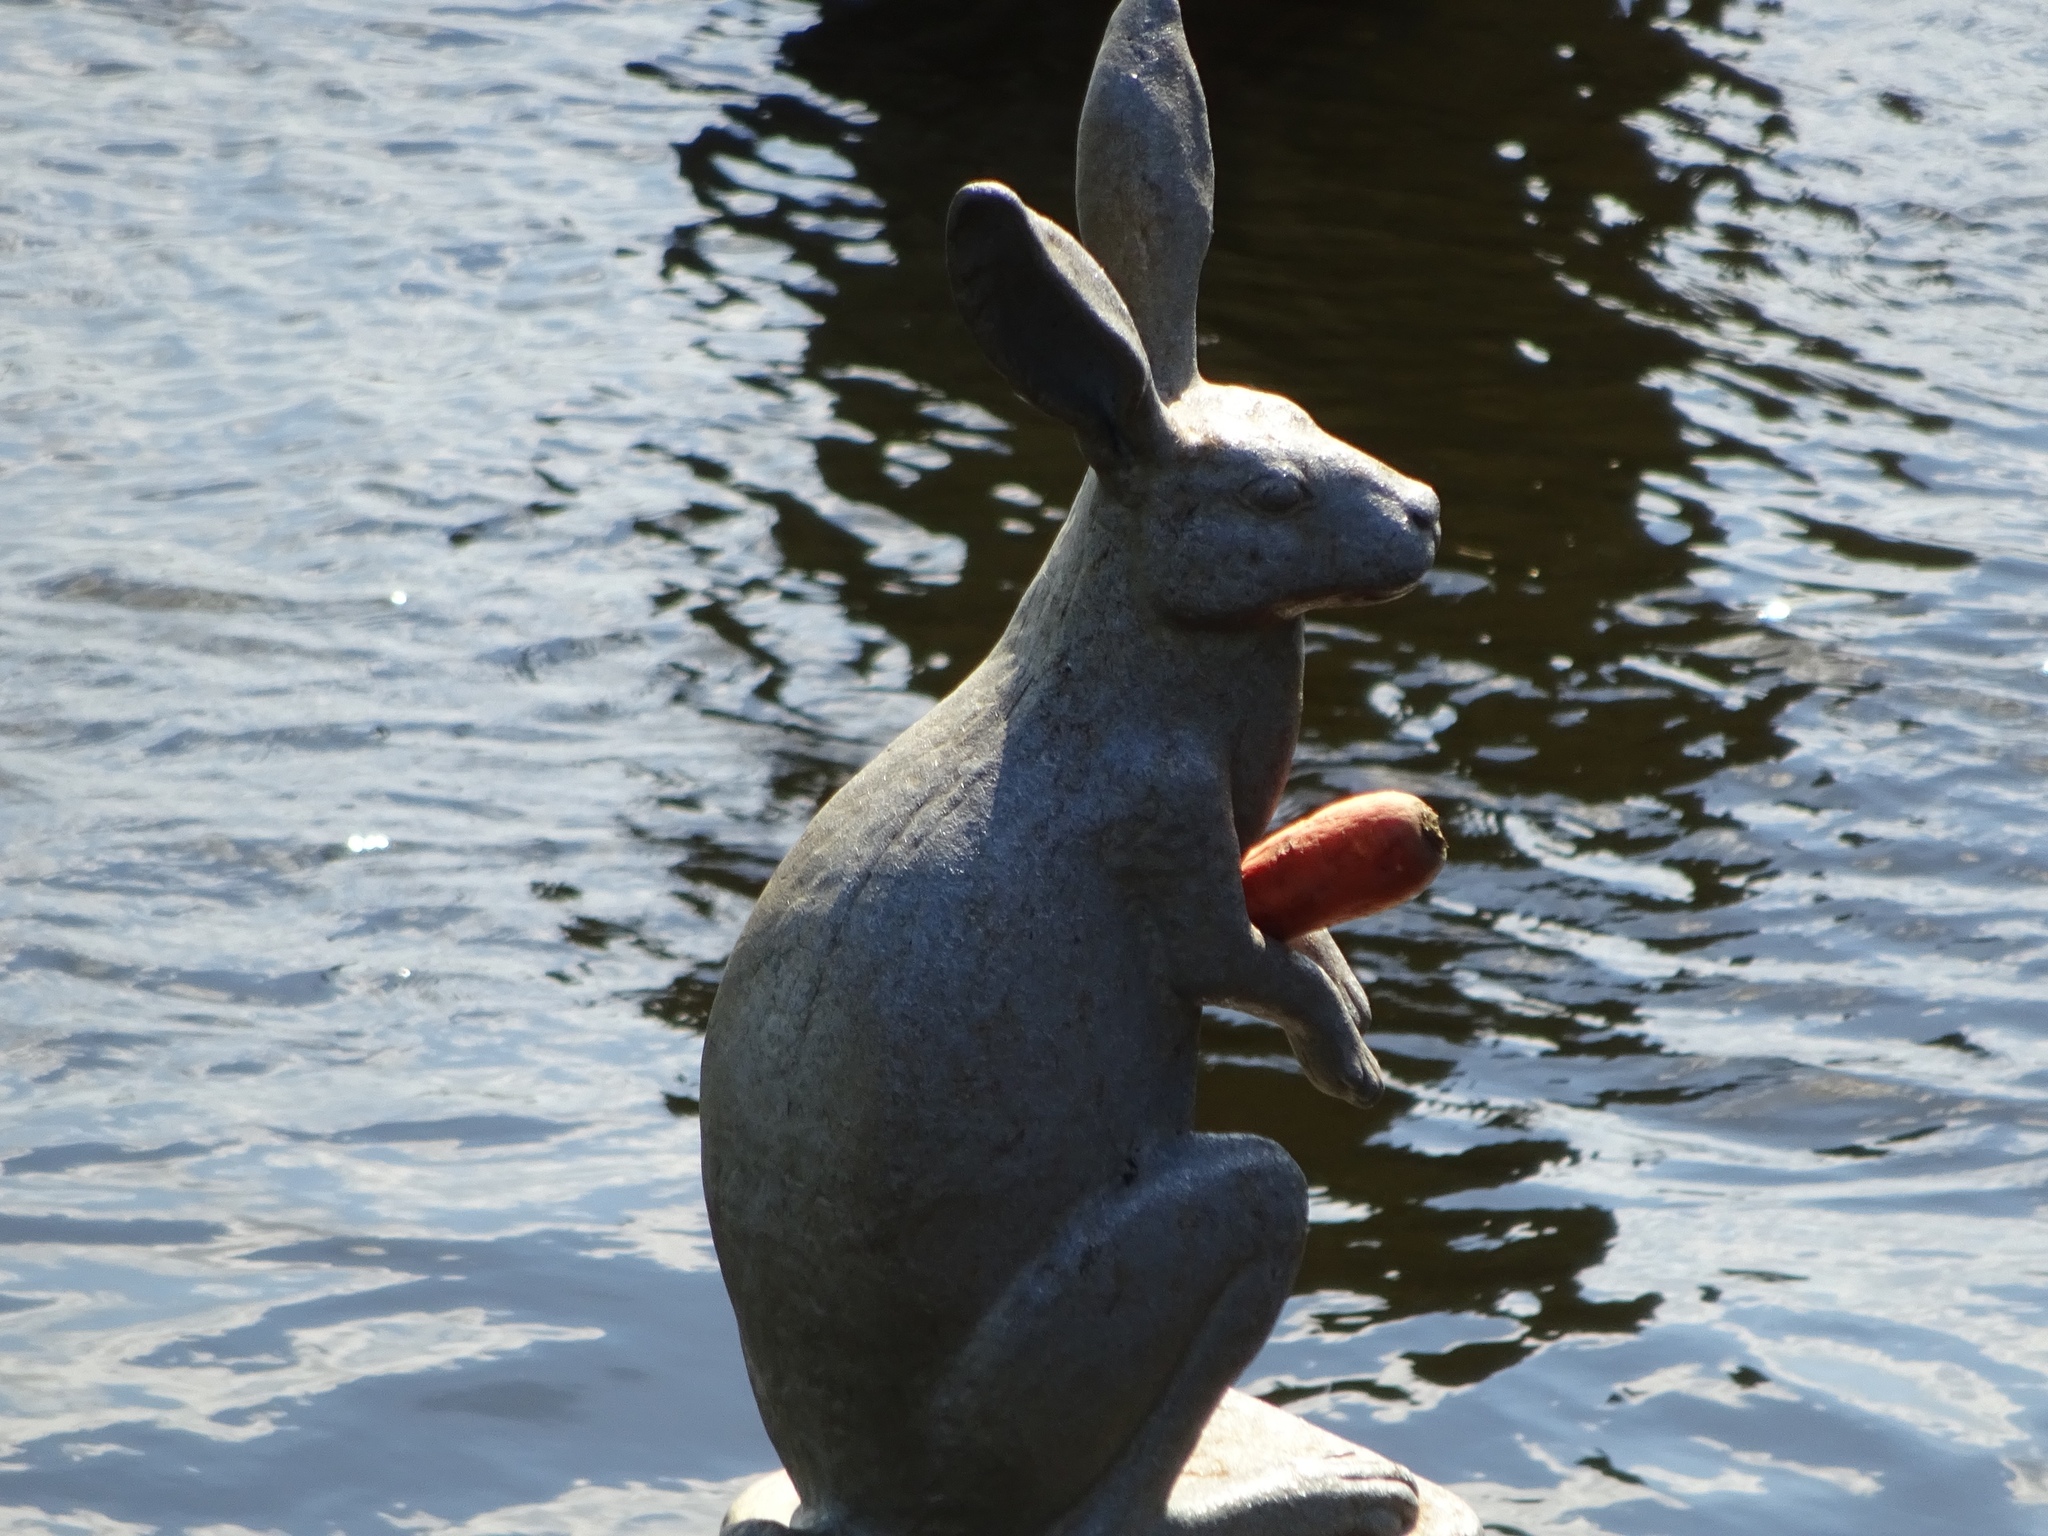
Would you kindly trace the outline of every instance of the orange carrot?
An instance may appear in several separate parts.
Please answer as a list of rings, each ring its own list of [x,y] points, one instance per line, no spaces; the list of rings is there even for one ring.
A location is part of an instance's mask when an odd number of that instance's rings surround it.
[[[1340,922],[1382,911],[1415,897],[1431,883],[1444,865],[1449,848],[1436,813],[1419,798],[1397,791],[1381,791],[1341,799],[1266,836],[1244,855],[1241,868],[1247,910],[1254,924],[1272,938],[1284,941]]]

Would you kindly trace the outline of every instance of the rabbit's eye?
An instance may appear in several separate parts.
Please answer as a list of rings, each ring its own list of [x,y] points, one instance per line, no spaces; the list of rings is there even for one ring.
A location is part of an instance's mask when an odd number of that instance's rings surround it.
[[[1308,500],[1309,488],[1301,477],[1290,472],[1279,471],[1261,474],[1247,483],[1242,492],[1245,500],[1260,511],[1271,514],[1283,514],[1296,510]]]

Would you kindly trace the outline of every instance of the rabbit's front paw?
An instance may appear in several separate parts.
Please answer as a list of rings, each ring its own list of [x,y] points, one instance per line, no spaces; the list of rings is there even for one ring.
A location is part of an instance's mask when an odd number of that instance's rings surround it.
[[[1313,1016],[1286,1030],[1298,1060],[1312,1083],[1321,1091],[1363,1108],[1377,1101],[1384,1088],[1384,1074],[1362,1036],[1371,1019],[1370,1003],[1351,966],[1327,930],[1320,930],[1293,940],[1288,946],[1301,961],[1315,968],[1327,1001]]]

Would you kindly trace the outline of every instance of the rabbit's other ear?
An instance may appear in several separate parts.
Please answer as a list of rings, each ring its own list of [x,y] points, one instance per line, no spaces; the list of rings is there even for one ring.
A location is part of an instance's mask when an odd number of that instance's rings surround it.
[[[953,199],[946,228],[948,270],[956,303],[987,357],[1024,399],[1075,429],[1090,464],[1107,476],[1157,452],[1167,429],[1138,330],[1112,282],[1080,243],[1059,226],[1037,214],[1001,183],[983,181],[964,186]]]
[[[1186,42],[1178,0],[1122,0],[1107,26],[1085,101],[1078,137],[1076,190],[1079,233],[1125,298],[1144,340],[1159,397],[1171,403],[1196,380],[1196,306],[1200,275],[1212,232],[1214,168],[1204,95]]]

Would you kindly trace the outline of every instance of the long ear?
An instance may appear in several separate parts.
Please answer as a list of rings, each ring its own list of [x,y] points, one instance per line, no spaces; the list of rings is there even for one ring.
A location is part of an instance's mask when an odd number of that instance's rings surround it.
[[[1196,381],[1196,295],[1213,225],[1214,169],[1205,100],[1186,41],[1178,0],[1123,0],[1108,23],[1082,113],[1077,150],[1076,190],[1079,234],[1124,296],[1144,340],[1159,396],[1170,403]]]
[[[946,230],[948,270],[956,303],[985,354],[1022,397],[1075,430],[1090,464],[1109,474],[1155,451],[1165,426],[1139,331],[1111,281],[1079,242],[1057,225],[1032,211],[1005,185],[984,181],[964,186],[951,203]]]

